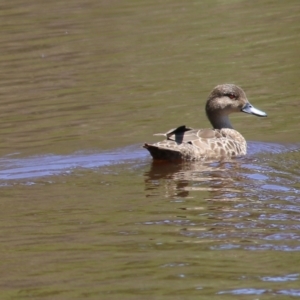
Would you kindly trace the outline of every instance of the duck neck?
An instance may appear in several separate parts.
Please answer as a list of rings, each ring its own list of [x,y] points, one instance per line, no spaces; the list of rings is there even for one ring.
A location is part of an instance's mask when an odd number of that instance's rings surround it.
[[[212,115],[207,115],[208,118],[214,129],[219,129],[228,128],[233,129],[233,128],[230,122],[227,114],[217,114],[217,115],[210,116]]]

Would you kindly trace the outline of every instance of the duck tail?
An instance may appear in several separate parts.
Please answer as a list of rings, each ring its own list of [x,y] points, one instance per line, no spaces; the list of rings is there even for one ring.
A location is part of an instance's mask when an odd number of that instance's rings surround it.
[[[162,161],[171,160],[182,160],[182,154],[177,150],[168,149],[160,147],[159,146],[145,143],[143,146],[143,148],[147,149],[150,153],[154,160],[164,160]]]

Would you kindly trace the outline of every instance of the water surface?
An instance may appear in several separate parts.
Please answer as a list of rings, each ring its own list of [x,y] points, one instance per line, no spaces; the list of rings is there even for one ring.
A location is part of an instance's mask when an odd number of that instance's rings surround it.
[[[297,0],[252,2],[240,0],[200,1],[71,1],[36,2],[19,0],[1,3],[0,134],[1,247],[0,288],[1,299],[244,299],[288,299],[300,297],[298,260],[300,247],[299,222],[300,179],[299,164],[299,21],[300,4]],[[158,140],[152,134],[185,124],[194,127],[209,127],[203,109],[207,95],[214,86],[226,82],[242,85],[252,105],[268,113],[268,118],[257,118],[243,114],[232,115],[231,122],[249,141],[247,157],[214,163],[153,164],[142,143]]]

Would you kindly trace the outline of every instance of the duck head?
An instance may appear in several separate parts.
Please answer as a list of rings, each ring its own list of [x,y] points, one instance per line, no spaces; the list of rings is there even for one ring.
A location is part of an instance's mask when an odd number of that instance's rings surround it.
[[[233,128],[229,120],[228,115],[234,112],[242,112],[250,114],[261,117],[265,117],[268,115],[266,113],[257,109],[250,104],[248,100],[244,91],[239,87],[233,84],[223,84],[215,87],[210,94],[207,101],[206,106],[206,113],[208,118],[215,129],[229,128]]]

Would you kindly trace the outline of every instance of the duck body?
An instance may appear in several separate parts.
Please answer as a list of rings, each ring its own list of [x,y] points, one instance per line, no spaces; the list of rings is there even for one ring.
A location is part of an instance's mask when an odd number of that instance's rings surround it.
[[[210,160],[217,160],[246,155],[247,151],[247,144],[245,138],[237,131],[233,128],[227,116],[233,112],[240,112],[240,111],[258,116],[265,117],[265,113],[255,108],[249,103],[243,90],[237,86],[232,84],[225,84],[215,87],[209,96],[206,105],[206,113],[208,118],[213,126],[213,129],[193,129],[184,125],[171,130],[163,134],[154,134],[166,136],[165,140],[152,144],[145,143],[143,147],[149,151],[154,160],[185,160],[189,161]]]
[[[245,155],[247,146],[246,141],[242,135],[237,130],[225,128],[223,129],[194,129],[184,126],[183,125],[164,134],[167,138],[166,140],[153,144],[145,144],[144,146],[150,153],[154,159],[159,160],[210,160],[218,158],[225,158]]]

